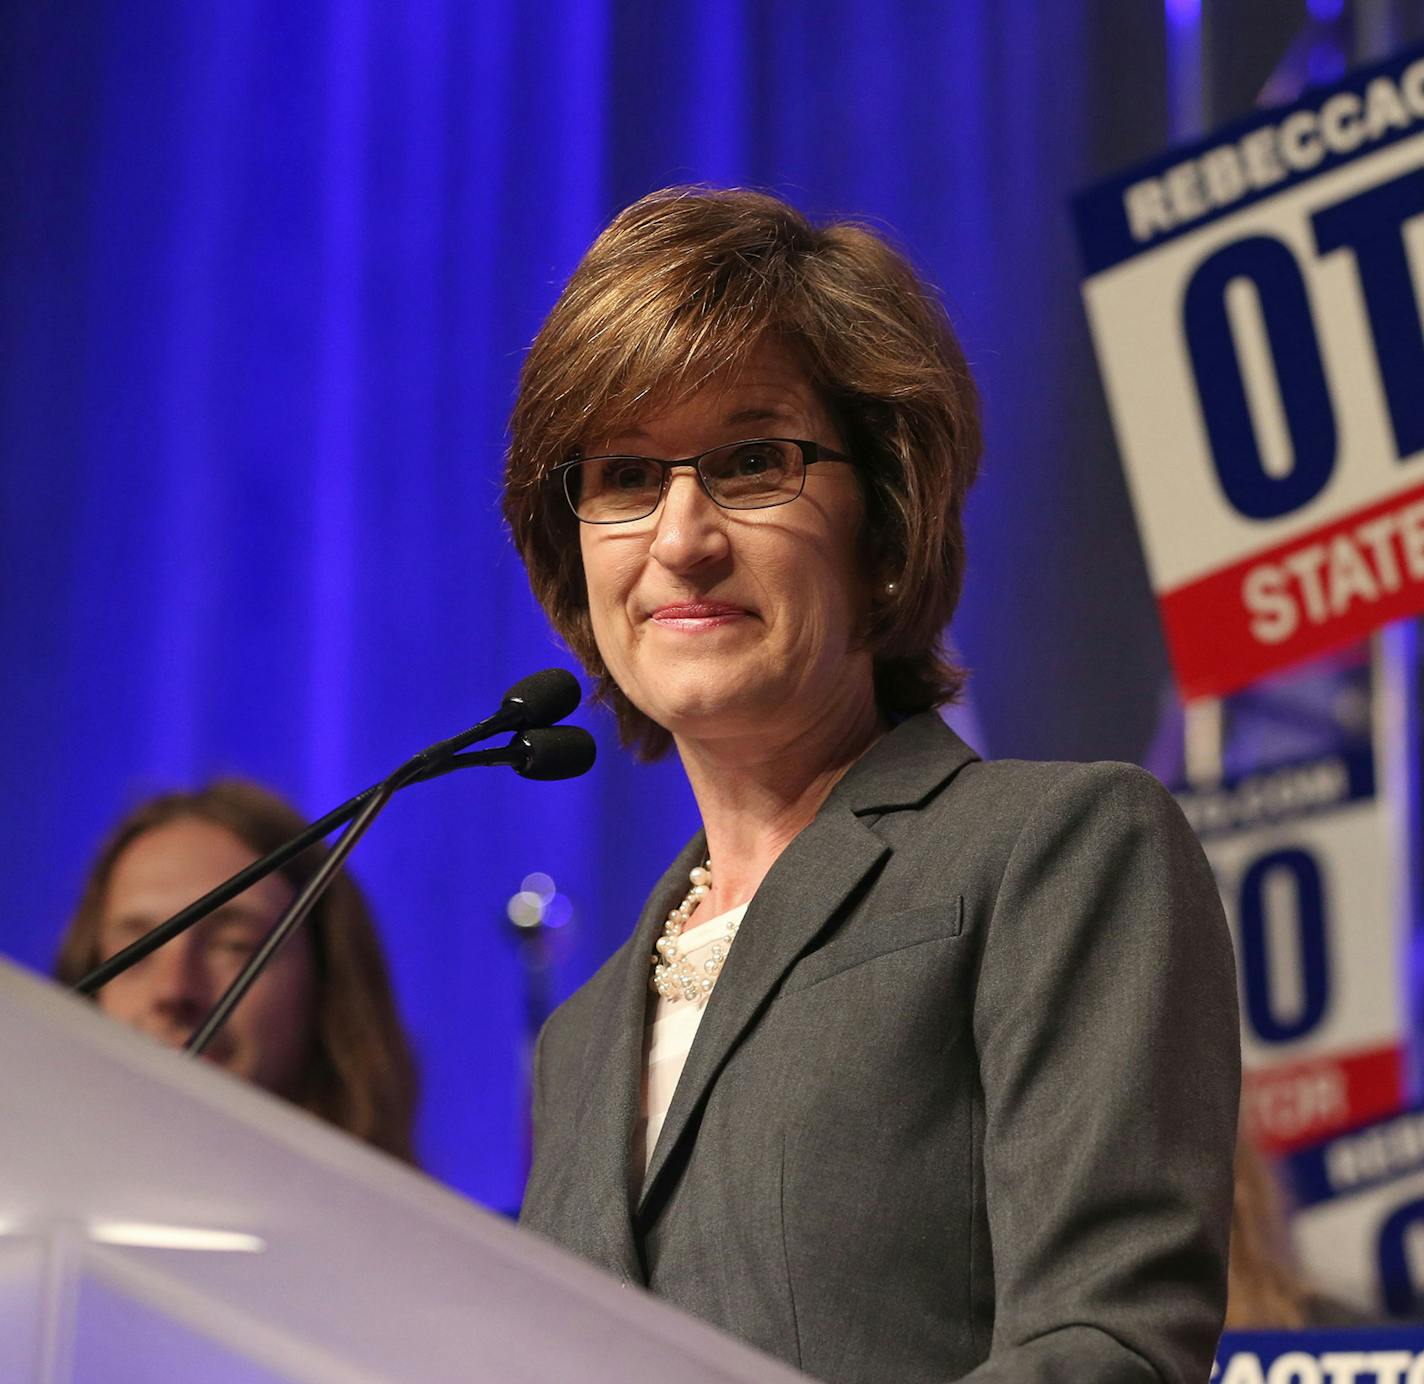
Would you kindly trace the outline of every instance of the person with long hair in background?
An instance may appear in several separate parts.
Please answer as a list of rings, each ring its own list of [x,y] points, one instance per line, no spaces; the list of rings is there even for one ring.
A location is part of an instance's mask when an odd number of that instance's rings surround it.
[[[371,910],[353,878],[339,871],[303,925],[275,956],[216,1037],[204,1057],[399,1159],[414,1163],[413,1127],[417,1101],[417,1067],[398,1010]],[[100,962],[305,828],[306,822],[289,804],[259,785],[230,778],[194,792],[171,792],[145,800],[124,816],[98,851],[59,949],[55,976],[70,986]],[[104,986],[94,998],[102,1011],[172,1047],[182,1046],[296,895],[321,867],[327,847],[317,844]]]
[[[1235,1152],[1235,1190],[1232,1219],[1228,1298],[1225,1326],[1228,1331],[1279,1330],[1371,1325],[1379,1320],[1322,1292],[1301,1272],[1291,1243],[1285,1202],[1273,1168],[1254,1143],[1243,1122]]]

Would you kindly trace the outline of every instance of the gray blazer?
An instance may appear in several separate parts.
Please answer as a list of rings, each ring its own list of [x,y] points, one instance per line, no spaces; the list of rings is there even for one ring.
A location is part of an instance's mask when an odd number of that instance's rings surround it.
[[[652,944],[704,847],[694,838],[653,891],[632,938],[545,1026],[535,1063],[535,1157],[522,1218],[526,1226],[826,1381],[1060,1381],[1081,1384],[1207,1380],[1224,1310],[1239,1054],[1232,950],[1211,872],[1174,801],[1147,773],[1122,764],[983,763],[932,713],[902,723],[855,765],[769,872],[749,908],[702,1020],[645,1178],[632,1164]]]

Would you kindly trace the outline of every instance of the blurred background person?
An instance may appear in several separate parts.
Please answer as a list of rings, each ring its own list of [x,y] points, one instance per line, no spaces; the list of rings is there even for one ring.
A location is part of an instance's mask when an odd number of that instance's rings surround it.
[[[1284,1199],[1273,1169],[1253,1143],[1244,1125],[1238,1131],[1234,1163],[1235,1182],[1228,1281],[1227,1331],[1279,1330],[1370,1325],[1375,1319],[1317,1290],[1299,1270],[1291,1244]]]
[[[412,1131],[418,1088],[416,1065],[401,1022],[371,912],[356,882],[343,870],[221,1029],[206,1055],[219,1065],[402,1160],[415,1162]],[[303,829],[306,821],[288,803],[256,784],[233,778],[194,792],[171,792],[143,801],[118,823],[96,856],[60,948],[55,974],[66,985]],[[181,1048],[298,892],[320,867],[327,848],[317,844],[104,986],[94,998],[104,1012],[174,1048]]]

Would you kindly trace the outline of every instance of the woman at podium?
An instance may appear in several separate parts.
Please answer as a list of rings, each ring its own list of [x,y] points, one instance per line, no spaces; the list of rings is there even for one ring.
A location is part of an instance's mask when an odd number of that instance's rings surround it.
[[[530,349],[512,422],[504,509],[536,595],[616,713],[623,742],[645,759],[675,748],[697,799],[703,827],[656,883],[621,950],[547,1022],[535,1058],[535,1156],[522,1219],[528,1227],[823,1380],[1121,1381],[1206,1379],[1223,1314],[1239,1072],[1232,953],[1211,873],[1174,802],[1151,777],[1127,765],[984,762],[937,715],[965,680],[941,644],[965,570],[961,510],[981,451],[975,388],[945,313],[902,256],[871,231],[846,222],[816,227],[780,200],[750,192],[678,188],[646,197],[619,215],[586,254]]]

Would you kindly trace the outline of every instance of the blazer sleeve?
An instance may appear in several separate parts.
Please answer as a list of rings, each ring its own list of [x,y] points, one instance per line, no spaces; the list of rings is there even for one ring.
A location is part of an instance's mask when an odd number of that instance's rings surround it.
[[[1200,1381],[1208,1378],[1223,1318],[1240,1068],[1234,957],[1215,882],[1198,843],[1172,797],[1150,775],[1126,765],[1095,764],[1069,768],[1029,816],[1008,858],[984,943],[973,1021],[984,1096],[984,1171],[995,1300],[995,1322],[989,1358],[966,1378],[977,1383]]]

